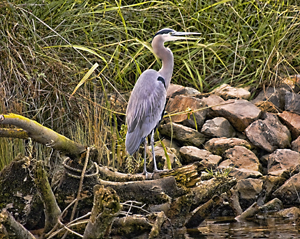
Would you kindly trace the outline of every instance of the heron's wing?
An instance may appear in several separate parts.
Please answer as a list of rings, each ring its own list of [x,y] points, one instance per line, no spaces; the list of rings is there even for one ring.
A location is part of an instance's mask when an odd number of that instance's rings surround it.
[[[147,70],[140,76],[132,92],[128,105],[126,113],[126,119],[128,127],[128,131],[126,137],[126,147],[128,152],[130,153],[129,147],[130,148],[137,150],[141,142],[141,140],[151,133],[151,132],[157,125],[161,119],[165,104],[166,100],[166,91],[164,83],[164,79],[154,70]]]

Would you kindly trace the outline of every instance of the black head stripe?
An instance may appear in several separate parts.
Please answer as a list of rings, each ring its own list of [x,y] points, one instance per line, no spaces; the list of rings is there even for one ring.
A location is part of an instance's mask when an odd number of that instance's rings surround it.
[[[163,77],[159,76],[157,79],[157,80],[162,82],[164,86],[165,90],[166,88],[165,81]]]
[[[167,28],[163,29],[157,32],[154,36],[154,37],[158,35],[165,34],[167,34],[171,32],[175,32],[174,31],[173,29],[172,29]]]

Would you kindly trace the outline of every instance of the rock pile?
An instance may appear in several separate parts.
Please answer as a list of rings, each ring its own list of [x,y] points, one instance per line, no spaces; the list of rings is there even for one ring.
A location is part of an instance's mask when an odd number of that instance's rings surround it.
[[[260,92],[253,100],[249,100],[251,95],[249,91],[245,89],[231,87],[227,85],[222,85],[209,94],[202,94],[194,89],[184,87],[177,85],[171,85],[168,90],[168,101],[166,107],[167,117],[164,118],[159,127],[160,135],[164,138],[163,142],[167,147],[167,151],[173,167],[184,165],[199,161],[209,169],[222,170],[229,168],[231,176],[239,180],[234,189],[238,193],[240,205],[245,209],[259,198],[263,197],[262,204],[276,198],[282,201],[284,205],[300,205],[300,199],[299,195],[300,185],[300,99],[296,82],[292,85],[283,85],[279,87],[270,87]],[[156,146],[155,150],[159,161],[166,158],[161,146]],[[299,81],[299,77],[293,78]]]

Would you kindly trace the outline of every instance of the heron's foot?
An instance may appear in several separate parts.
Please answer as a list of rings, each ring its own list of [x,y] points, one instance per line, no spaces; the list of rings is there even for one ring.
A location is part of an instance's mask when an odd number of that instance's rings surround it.
[[[148,179],[152,179],[153,177],[153,173],[150,173],[146,171],[144,171],[143,170],[142,175],[145,175],[145,178]]]

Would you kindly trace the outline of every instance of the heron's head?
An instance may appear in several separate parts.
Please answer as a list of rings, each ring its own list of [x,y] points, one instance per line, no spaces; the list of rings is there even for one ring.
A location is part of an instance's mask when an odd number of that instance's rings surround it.
[[[156,33],[153,38],[152,41],[157,38],[158,38],[164,42],[180,40],[181,39],[187,39],[187,37],[185,36],[192,35],[198,35],[201,33],[191,32],[178,32],[172,29],[168,28],[164,28]]]

